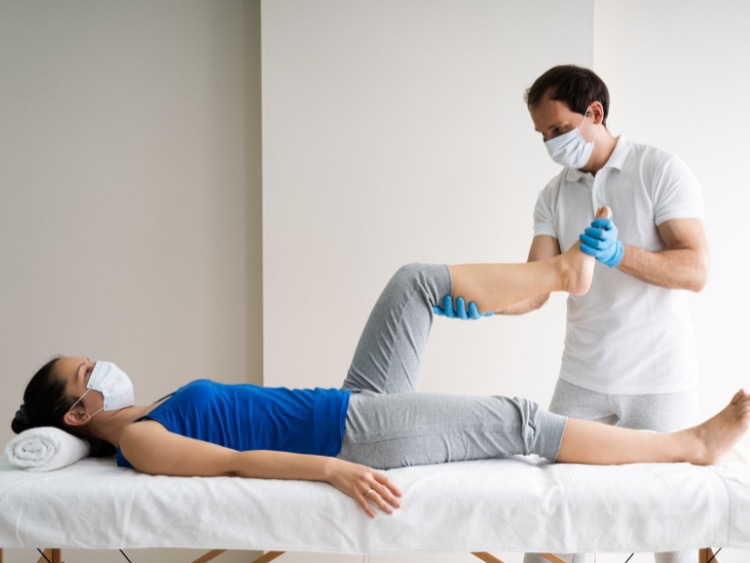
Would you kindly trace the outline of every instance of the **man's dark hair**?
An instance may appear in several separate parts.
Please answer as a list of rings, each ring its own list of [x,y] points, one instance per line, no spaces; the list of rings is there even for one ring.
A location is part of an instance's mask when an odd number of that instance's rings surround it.
[[[528,108],[532,108],[546,98],[563,102],[574,112],[584,114],[591,103],[597,101],[603,105],[603,124],[605,128],[609,109],[609,94],[605,83],[591,70],[574,65],[560,65],[550,69],[540,76],[525,93],[524,98]]]

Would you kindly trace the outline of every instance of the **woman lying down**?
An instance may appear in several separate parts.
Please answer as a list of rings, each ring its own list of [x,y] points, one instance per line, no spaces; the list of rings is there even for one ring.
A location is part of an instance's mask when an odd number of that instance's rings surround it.
[[[132,383],[126,374],[111,363],[67,356],[54,359],[37,371],[25,390],[24,401],[11,426],[16,433],[37,426],[54,426],[95,443],[105,442],[117,449],[117,464],[151,474],[183,476],[230,476],[326,481],[355,500],[370,517],[377,509],[389,514],[401,505],[399,488],[377,469],[533,454],[558,462],[608,465],[642,462],[688,462],[701,465],[716,463],[743,435],[750,424],[750,396],[741,389],[721,412],[696,427],[668,434],[644,432],[559,416],[528,400],[495,396],[470,396],[415,393],[435,305],[442,305],[444,295],[468,297],[482,311],[494,311],[523,300],[558,290],[577,295],[586,293],[592,281],[595,260],[576,247],[550,260],[513,265],[409,265],[401,268],[387,284],[368,319],[341,389],[302,389],[266,388],[247,384],[227,385],[207,380],[192,381],[169,396],[147,406],[134,406]]]

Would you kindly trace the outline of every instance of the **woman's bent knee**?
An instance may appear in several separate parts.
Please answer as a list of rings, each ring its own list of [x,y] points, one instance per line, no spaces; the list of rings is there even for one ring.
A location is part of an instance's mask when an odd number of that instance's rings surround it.
[[[419,263],[415,262],[407,264],[399,268],[393,276],[389,284],[407,292],[418,290],[426,297],[429,303],[434,305],[439,304],[445,294],[451,294],[451,278],[447,265]]]

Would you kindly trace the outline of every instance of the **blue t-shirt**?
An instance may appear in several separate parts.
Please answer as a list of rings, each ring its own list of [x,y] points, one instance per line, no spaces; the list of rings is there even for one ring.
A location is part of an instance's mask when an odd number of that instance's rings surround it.
[[[240,451],[257,450],[269,450],[328,456],[336,456],[341,448],[350,392],[336,389],[303,389],[269,388],[248,384],[223,384],[204,379],[194,381],[180,388],[168,399],[145,416],[135,421],[150,419],[160,423],[171,432]],[[117,447],[117,462],[118,466],[133,467]]]

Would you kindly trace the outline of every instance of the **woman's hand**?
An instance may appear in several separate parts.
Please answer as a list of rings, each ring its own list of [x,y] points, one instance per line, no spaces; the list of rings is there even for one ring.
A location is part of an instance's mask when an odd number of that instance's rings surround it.
[[[399,508],[400,504],[397,497],[401,497],[401,492],[396,485],[389,480],[385,475],[365,466],[338,459],[332,459],[332,464],[327,481],[332,485],[355,500],[370,517],[377,515],[371,506],[374,505],[387,514],[391,514],[394,508]]]
[[[397,498],[401,496],[401,492],[385,475],[365,466],[330,457],[261,450],[240,452],[210,443],[174,434],[155,421],[144,421],[126,427],[120,438],[120,446],[124,454],[135,468],[145,473],[171,475],[210,476],[227,475],[252,478],[307,480],[327,482],[357,501],[370,517],[375,517],[374,506],[389,514],[401,506]]]

